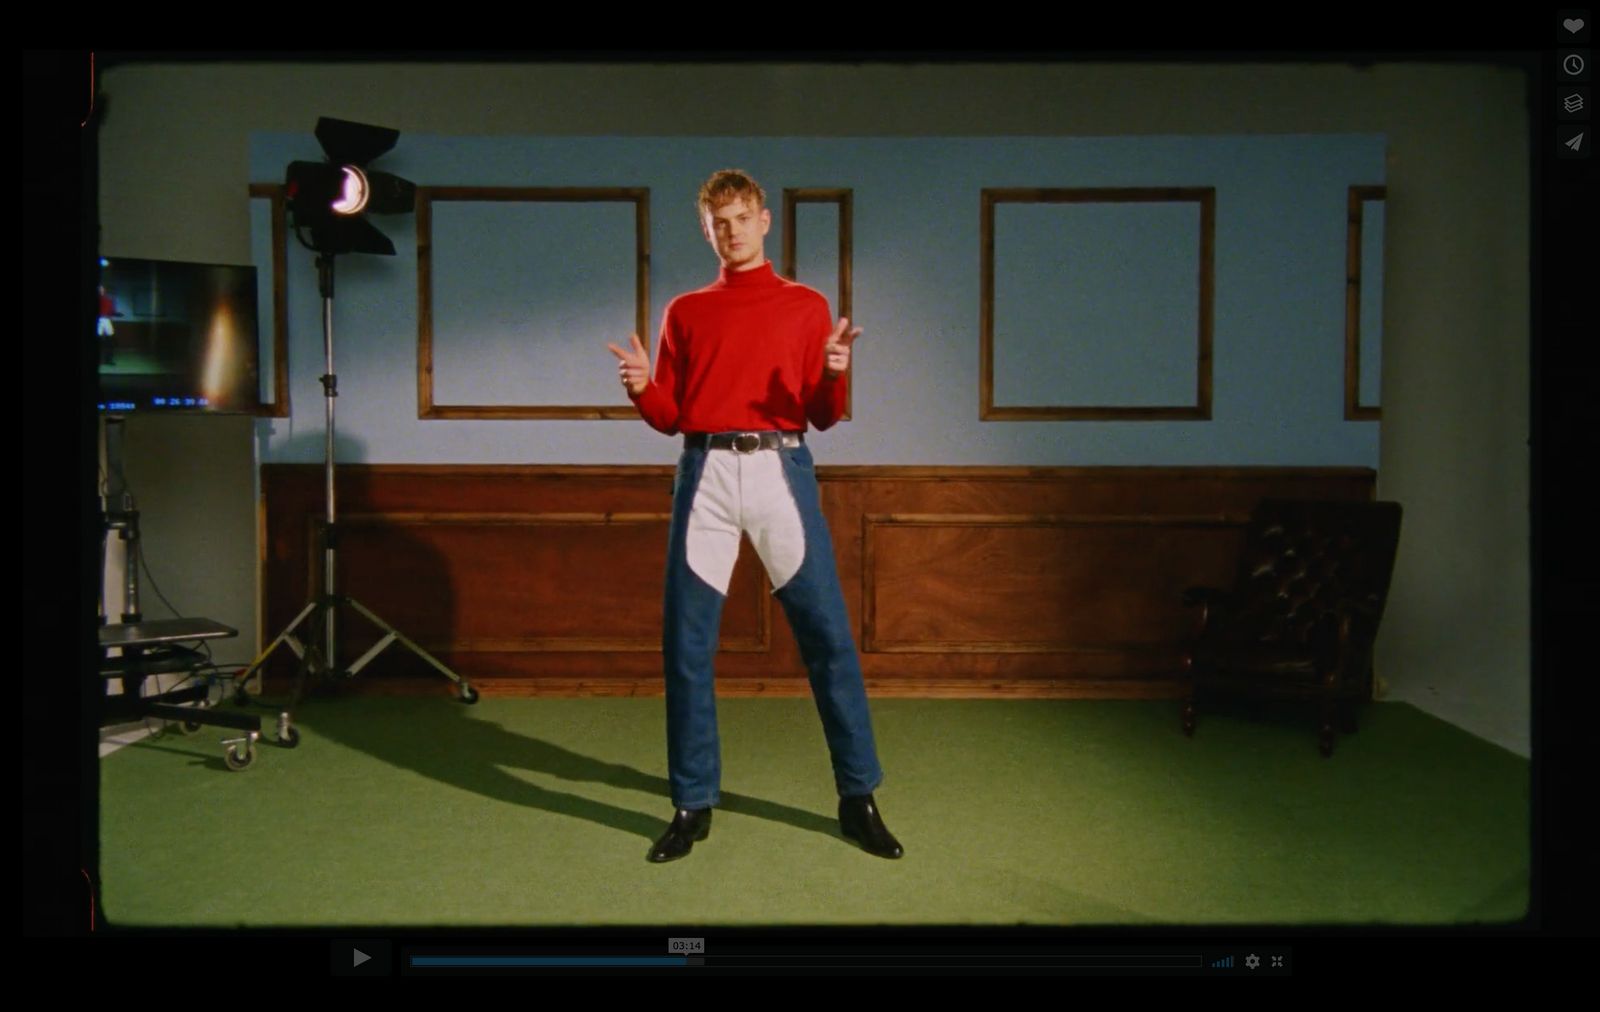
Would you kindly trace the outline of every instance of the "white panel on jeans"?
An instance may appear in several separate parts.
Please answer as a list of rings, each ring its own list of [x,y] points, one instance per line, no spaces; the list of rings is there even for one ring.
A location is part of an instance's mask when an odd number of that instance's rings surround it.
[[[687,561],[691,570],[719,593],[726,595],[738,553],[740,540],[738,461],[731,451],[710,450],[707,455],[688,520],[686,542]]]
[[[686,540],[687,563],[692,571],[718,592],[726,596],[737,557],[741,530],[748,533],[775,591],[786,585],[799,569],[805,554],[804,534],[799,512],[782,472],[782,462],[777,452],[767,450],[745,455],[731,450],[712,450],[708,453],[688,520]]]
[[[786,585],[800,569],[805,555],[805,539],[801,517],[782,469],[781,455],[775,451],[765,451],[745,456],[741,472],[744,513],[744,527],[767,571],[774,593]]]

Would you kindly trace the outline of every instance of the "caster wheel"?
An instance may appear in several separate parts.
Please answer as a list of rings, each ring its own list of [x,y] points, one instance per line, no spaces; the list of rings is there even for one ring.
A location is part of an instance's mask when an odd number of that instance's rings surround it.
[[[300,742],[300,736],[295,728],[290,727],[277,735],[277,743],[282,747],[291,749],[297,747]]]
[[[242,753],[237,745],[229,745],[224,758],[228,769],[232,771],[243,771],[253,764],[257,755],[253,744],[245,746]]]
[[[474,704],[479,700],[479,693],[469,685],[463,684],[462,688],[459,692],[459,697],[462,702],[469,705]]]

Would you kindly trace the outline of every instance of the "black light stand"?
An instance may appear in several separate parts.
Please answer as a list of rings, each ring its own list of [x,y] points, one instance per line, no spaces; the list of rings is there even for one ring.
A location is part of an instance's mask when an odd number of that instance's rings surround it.
[[[309,675],[351,678],[396,640],[456,684],[459,698],[470,705],[478,700],[478,693],[459,675],[351,597],[337,593],[336,580],[338,537],[335,483],[335,399],[338,395],[333,343],[334,257],[341,252],[394,253],[392,243],[353,211],[327,209],[338,199],[338,181],[355,173],[366,188],[369,178],[384,190],[390,211],[413,199],[414,186],[398,178],[344,166],[297,162],[289,167],[291,207],[295,209],[297,234],[302,223],[311,229],[312,242],[301,242],[317,252],[318,282],[322,303],[325,373],[320,377],[325,399],[325,515],[320,534],[323,556],[323,587],[237,680],[242,687],[280,645],[287,643],[300,659],[292,701],[278,716],[277,739],[282,746],[293,747],[300,741],[292,716],[304,696]],[[398,132],[323,118],[316,133],[331,156],[359,165],[392,147]],[[346,604],[386,634],[346,669],[339,668],[336,610]],[[293,633],[310,618],[311,626],[303,640]],[[241,687],[239,698],[249,699]]]

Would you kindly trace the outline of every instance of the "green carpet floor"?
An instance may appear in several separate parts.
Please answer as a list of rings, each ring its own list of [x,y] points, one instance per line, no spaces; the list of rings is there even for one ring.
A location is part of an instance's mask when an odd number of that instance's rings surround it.
[[[828,758],[813,704],[807,699],[732,699],[719,702],[724,762],[723,798],[710,837],[682,861],[657,867],[643,858],[670,815],[661,699],[488,699],[468,708],[448,698],[353,698],[310,701],[299,714],[300,746],[290,751],[264,741],[250,770],[226,771],[216,729],[148,738],[100,760],[101,916],[119,926],[893,925],[1453,924],[1520,920],[1529,900],[1529,762],[1402,703],[1374,704],[1329,760],[1317,754],[1309,714],[1205,713],[1195,739],[1181,735],[1174,701],[874,700],[872,713],[888,778],[876,798],[907,853],[896,863],[868,856],[838,834]]]

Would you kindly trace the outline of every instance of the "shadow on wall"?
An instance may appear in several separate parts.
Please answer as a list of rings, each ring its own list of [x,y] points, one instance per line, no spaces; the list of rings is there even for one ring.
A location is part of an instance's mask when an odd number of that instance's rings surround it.
[[[361,665],[353,677],[365,680],[434,679],[442,695],[453,691],[455,683],[405,644],[406,639],[454,670],[448,652],[457,638],[457,591],[447,557],[434,538],[449,530],[421,522],[416,510],[395,498],[405,492],[393,479],[374,478],[364,442],[336,432],[334,591],[347,599],[335,612],[338,670]],[[284,631],[323,587],[326,564],[321,535],[326,515],[325,435],[319,431],[294,436],[273,455],[288,461],[319,460],[317,465],[305,464],[281,506],[288,514],[275,519],[276,532],[270,532],[265,592],[269,642]],[[300,663],[286,645],[277,649],[266,670],[272,689],[292,687]],[[311,693],[336,692],[346,677],[334,677],[309,687]],[[302,640],[310,638],[316,611],[295,628]],[[399,636],[371,658],[365,655],[393,630]]]

